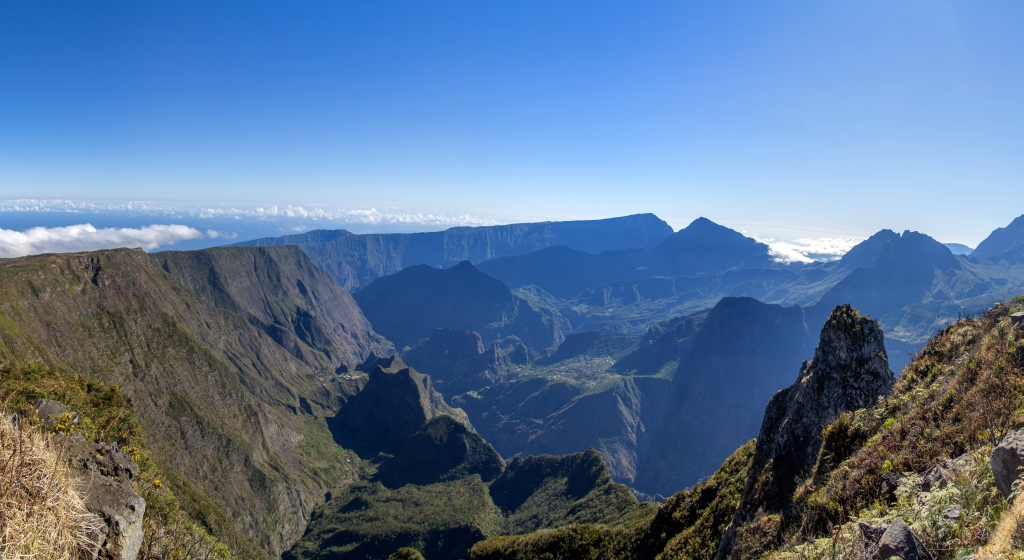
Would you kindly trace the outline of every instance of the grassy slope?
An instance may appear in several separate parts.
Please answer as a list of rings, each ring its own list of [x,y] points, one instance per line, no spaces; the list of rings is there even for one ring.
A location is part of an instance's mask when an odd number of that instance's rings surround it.
[[[302,533],[306,517],[327,487],[326,483],[353,478],[340,461],[343,452],[322,443],[331,441],[326,427],[301,413],[300,395],[331,395],[317,389],[328,382],[239,315],[213,306],[180,285],[141,250],[116,250],[82,254],[50,255],[0,261],[0,361],[7,364],[38,363],[58,371],[92,377],[108,384],[118,384],[133,401],[156,461],[170,471],[169,478],[185,507],[223,536],[233,528],[271,553],[278,554]]]

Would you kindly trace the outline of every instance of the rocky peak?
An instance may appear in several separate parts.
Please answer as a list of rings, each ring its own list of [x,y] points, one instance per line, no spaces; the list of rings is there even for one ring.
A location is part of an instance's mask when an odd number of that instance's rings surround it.
[[[842,413],[874,405],[880,397],[886,395],[893,387],[894,377],[888,366],[882,330],[876,321],[863,316],[849,305],[841,305],[834,310],[823,327],[813,360],[805,362],[795,383],[774,395],[767,407],[756,445],[754,458],[743,494],[732,525],[724,537],[718,555],[719,559],[745,557],[745,552],[736,547],[745,528],[756,525],[779,526],[774,523],[761,523],[762,518],[787,514],[798,481],[810,475],[822,443],[822,430]]]
[[[365,458],[381,453],[396,454],[413,435],[431,419],[441,414],[447,414],[467,422],[465,413],[446,404],[441,395],[434,390],[429,376],[421,374],[410,368],[390,372],[378,366],[369,376],[369,380],[362,391],[350,399],[343,409],[328,422],[336,441],[344,447],[352,449]]]

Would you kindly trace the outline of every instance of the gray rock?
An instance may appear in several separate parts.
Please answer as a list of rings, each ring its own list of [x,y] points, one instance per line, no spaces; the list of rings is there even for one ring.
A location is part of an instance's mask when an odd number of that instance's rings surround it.
[[[921,474],[921,489],[925,492],[930,492],[936,489],[941,489],[955,482],[957,476],[966,468],[969,458],[966,453],[954,459],[948,459],[940,463],[933,466]]]
[[[1010,315],[1011,320],[1013,325],[1021,325],[1024,321],[1024,312],[1019,312]]]
[[[793,385],[776,393],[769,401],[756,443],[755,453],[744,490],[732,524],[722,537],[717,556],[719,560],[739,560],[745,553],[736,549],[742,528],[753,523],[761,516],[779,512],[779,505],[789,500],[798,481],[811,475],[822,444],[822,430],[844,412],[872,406],[892,389],[895,379],[888,365],[883,332],[877,321],[862,316],[847,304],[836,308],[822,329],[813,360],[805,363]]]
[[[132,488],[131,481],[138,475],[138,466],[128,455],[118,449],[115,444],[91,444],[79,436],[63,439],[64,448],[70,465],[78,477],[80,487],[85,495],[86,509],[102,518],[104,524],[92,539],[98,546],[98,557],[111,560],[135,560],[141,547],[143,536],[143,521],[146,503]]]
[[[1024,463],[1024,429],[1020,429],[1007,435],[1001,443],[993,450],[991,458],[991,465],[997,488],[1008,498],[1012,490],[1012,485],[1021,473],[1021,468]]]
[[[60,421],[63,414],[68,412],[60,402],[48,399],[38,399],[33,404],[34,413],[36,418],[43,422],[45,431],[51,431]],[[72,424],[78,424],[78,414],[72,411]],[[31,410],[29,414],[31,417]]]
[[[45,419],[53,416],[62,414],[65,410],[62,404],[56,401],[48,399],[37,399],[33,405],[37,416],[40,419]]]
[[[864,523],[859,524],[864,539],[863,544],[865,556],[872,560],[887,560],[891,558],[899,558],[903,560],[934,560],[933,556],[924,546],[918,538],[902,519],[897,519],[892,524],[873,527]]]

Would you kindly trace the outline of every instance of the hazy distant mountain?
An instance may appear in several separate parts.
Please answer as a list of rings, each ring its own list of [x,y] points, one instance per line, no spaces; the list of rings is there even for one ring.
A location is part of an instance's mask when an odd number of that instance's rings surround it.
[[[444,231],[407,234],[373,234],[357,235],[344,230],[318,230],[301,234],[241,242],[236,245],[250,246],[298,245],[320,267],[327,271],[343,286],[349,289],[364,285],[381,276],[394,273],[411,266],[423,264],[444,269],[467,259],[476,263],[502,256],[517,255],[556,245],[567,246],[588,253],[634,248],[651,248],[672,234],[672,227],[653,214],[638,214],[629,216],[599,220],[530,223],[479,227],[456,227]]]
[[[974,249],[966,245],[959,243],[943,243],[953,254],[958,255],[968,255],[973,252]]]
[[[607,285],[617,281],[658,276],[691,276],[703,273],[718,273],[735,268],[760,268],[772,266],[768,246],[704,218],[699,218],[686,227],[668,237],[652,249],[630,249],[591,254],[565,247],[553,247],[520,256],[499,258],[478,264],[482,270],[513,287],[535,285],[556,296],[568,299],[587,289]]]
[[[539,350],[560,344],[569,326],[556,310],[541,308],[512,292],[507,285],[479,270],[468,260],[448,269],[437,269],[421,264],[378,279],[356,291],[353,295],[373,327],[399,347],[415,346],[435,333],[438,328],[444,327],[480,333],[485,345],[504,337],[515,336],[528,346]]]
[[[1019,256],[1024,250],[1024,214],[1014,219],[1008,226],[994,230],[971,254],[972,257],[984,259],[998,257],[1007,253],[1015,253],[1011,258]],[[1013,262],[1020,262],[1019,258]]]

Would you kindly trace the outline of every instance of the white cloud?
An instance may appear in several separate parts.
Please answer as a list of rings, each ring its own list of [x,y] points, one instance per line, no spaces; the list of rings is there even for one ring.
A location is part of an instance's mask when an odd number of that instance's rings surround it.
[[[838,260],[855,245],[860,243],[863,238],[835,238],[801,239],[787,241],[771,239],[757,239],[768,245],[770,256],[777,262],[788,264],[797,263],[825,262]]]
[[[149,250],[186,240],[204,237],[200,231],[184,225],[151,225],[138,228],[107,228],[97,229],[89,223],[69,226],[48,228],[44,227],[36,227],[21,231],[0,229],[0,257],[7,258],[35,254],[85,251],[121,247],[141,248]]]
[[[183,203],[162,203],[145,201],[106,202],[51,199],[16,199],[12,200],[0,200],[0,212],[55,212],[79,214],[84,213],[125,213],[167,217],[173,219],[191,218],[206,219],[222,218],[302,221],[314,223],[384,225],[420,225],[436,227],[475,226],[495,225],[509,222],[508,216],[501,217],[435,213],[391,208],[364,208],[317,206],[210,205]],[[519,221],[527,221],[526,217],[518,217]]]

